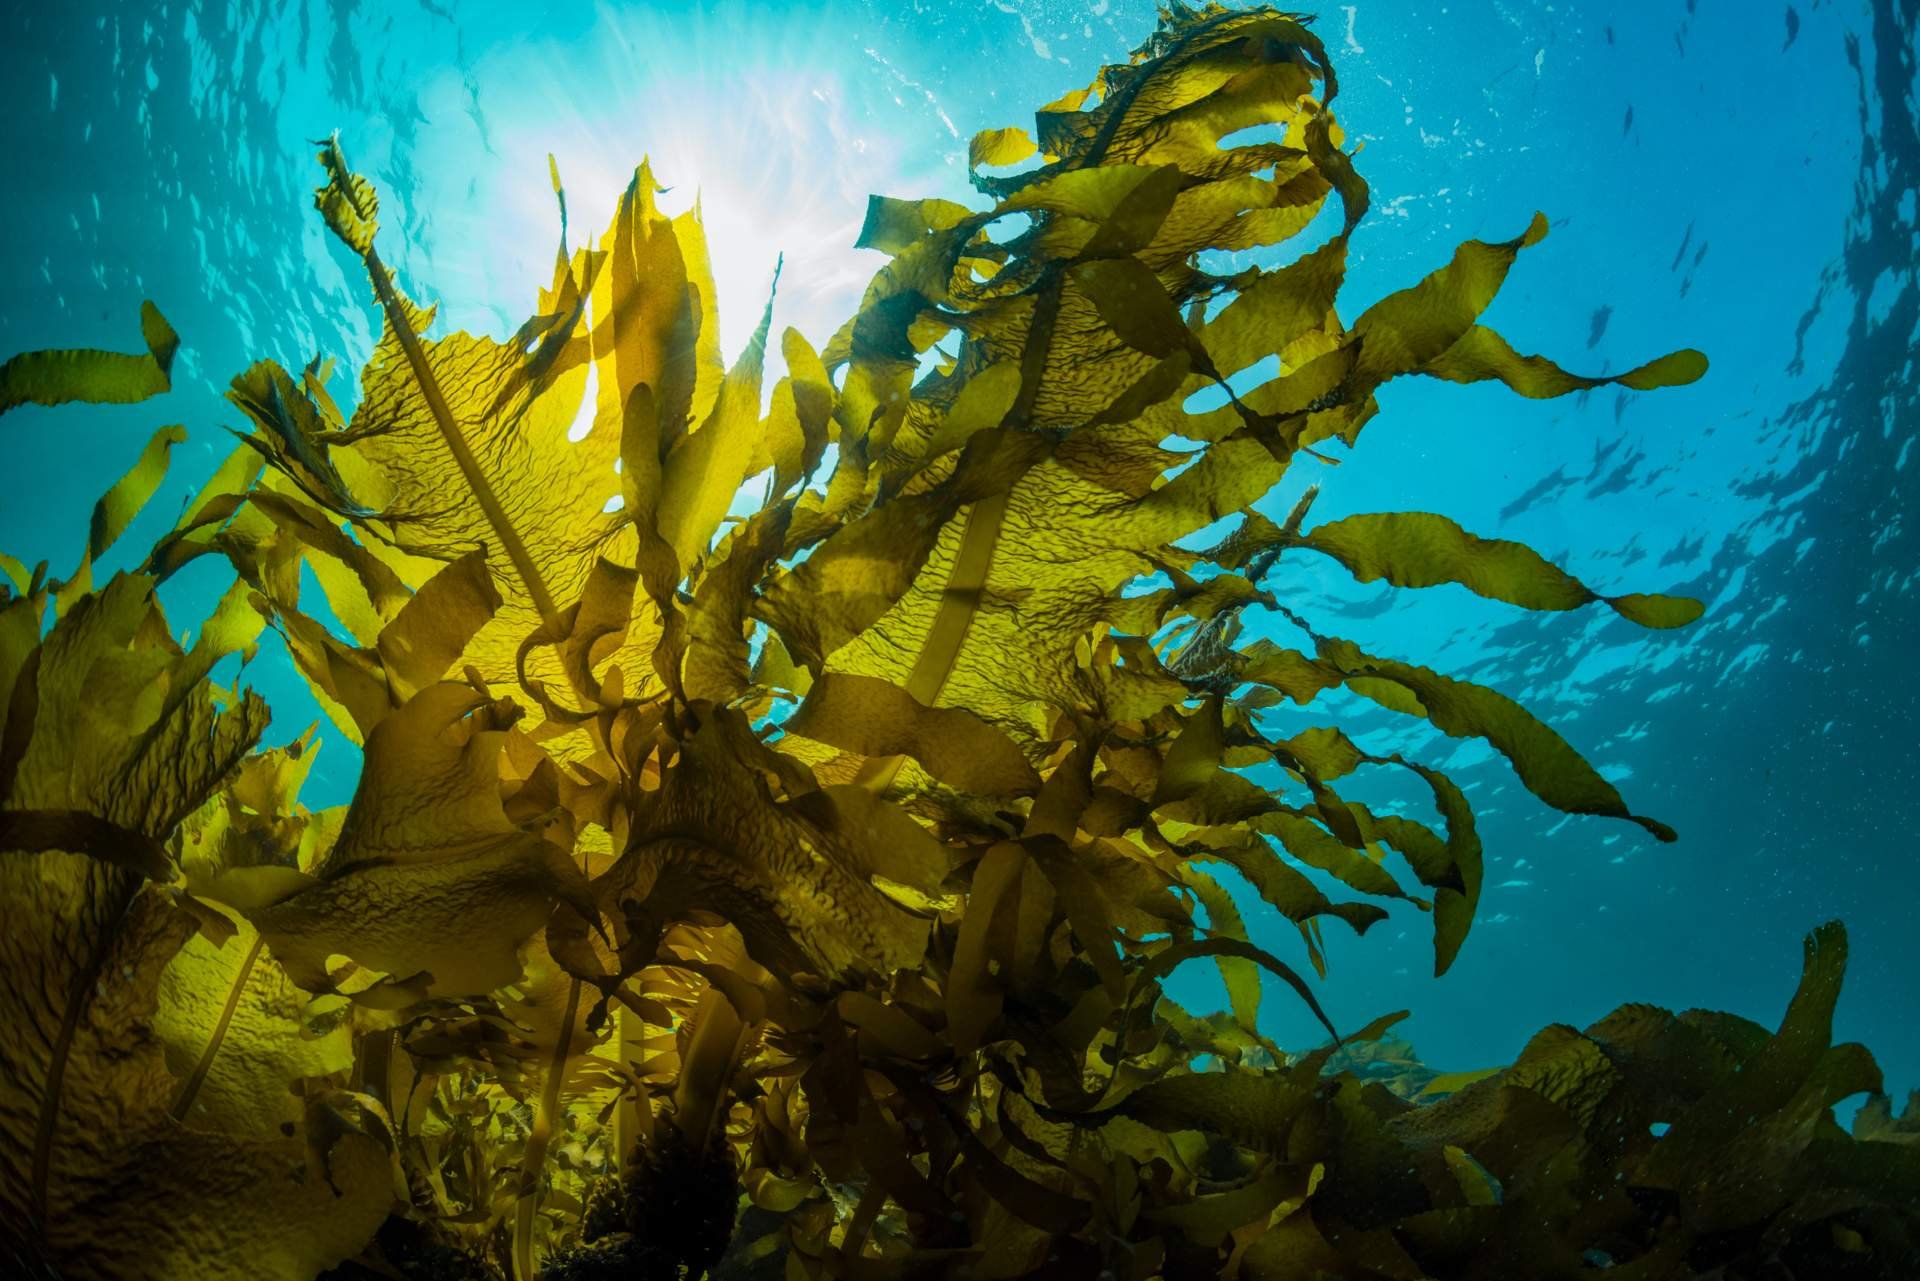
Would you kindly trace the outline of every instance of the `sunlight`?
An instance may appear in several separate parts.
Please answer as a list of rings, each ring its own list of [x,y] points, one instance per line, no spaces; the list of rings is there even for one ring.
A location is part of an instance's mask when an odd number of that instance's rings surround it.
[[[598,67],[583,74],[579,43],[513,50],[512,66],[487,73],[490,118],[516,122],[490,139],[501,162],[469,180],[468,206],[491,211],[483,236],[442,238],[434,259],[444,289],[470,288],[473,303],[503,318],[522,316],[530,289],[549,280],[558,219],[547,176],[547,154],[554,154],[567,192],[572,248],[600,234],[641,158],[650,158],[664,212],[679,213],[698,204],[712,256],[724,354],[730,362],[744,348],[765,306],[776,262],[784,252],[768,374],[781,372],[777,335],[791,324],[820,346],[853,311],[882,255],[854,248],[870,193],[952,196],[964,182],[959,143],[936,103],[899,94],[889,82],[890,68],[800,17],[768,18],[743,48],[737,26],[721,29],[695,19],[666,26],[633,13],[602,11],[587,46],[597,50]]]

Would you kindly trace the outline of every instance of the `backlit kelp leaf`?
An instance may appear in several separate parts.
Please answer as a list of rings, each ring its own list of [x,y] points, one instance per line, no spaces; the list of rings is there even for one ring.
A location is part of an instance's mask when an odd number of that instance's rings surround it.
[[[341,954],[368,968],[401,977],[425,972],[437,996],[477,995],[511,982],[520,974],[519,945],[544,924],[554,904],[565,898],[591,913],[583,881],[565,846],[549,840],[542,819],[516,825],[502,810],[499,763],[508,713],[467,685],[444,683],[430,686],[378,725],[368,740],[362,780],[335,845],[305,883],[234,872],[220,887],[244,908],[294,982],[313,991],[331,987],[327,958]],[[258,884],[259,901],[246,893]]]
[[[1017,128],[986,129],[975,135],[969,145],[969,166],[975,169],[983,165],[1006,166],[1018,163],[1033,155],[1036,149],[1035,143],[1025,130]]]
[[[904,690],[880,679],[830,672],[814,685],[805,702],[784,727],[789,733],[814,739],[867,756],[913,756],[936,778],[963,791],[992,795],[1029,793],[1038,789],[1039,776],[1010,739],[962,708],[926,708]]]
[[[682,684],[687,697],[723,703],[740,696],[756,679],[751,670],[750,621],[747,614],[754,601],[754,588],[770,563],[779,557],[790,514],[784,507],[776,507],[741,525],[716,548],[717,565],[702,578],[687,615],[687,642]]]
[[[689,567],[704,558],[715,533],[750,470],[759,438],[759,410],[763,355],[774,309],[771,296],[758,326],[738,360],[719,386],[710,416],[661,460],[660,499],[654,518],[660,536],[673,549],[680,564]],[[667,419],[662,426],[671,431],[677,426]]]
[[[265,724],[265,708],[251,695],[223,710],[205,679],[218,639],[184,652],[171,640],[145,579],[122,575],[96,595],[82,596],[16,668],[0,781],[0,902],[6,902],[5,967],[16,978],[1,999],[9,1035],[0,1039],[0,1193],[6,1252],[20,1267],[74,1278],[308,1276],[358,1249],[386,1213],[391,1194],[385,1155],[374,1141],[345,1139],[326,1153],[334,1185],[278,1122],[300,1119],[297,1103],[264,1132],[262,1112],[222,1089],[198,1097],[209,1106],[172,1117],[184,1083],[169,1071],[158,1011],[162,978],[197,926],[136,867],[165,874],[164,841],[234,768]],[[170,1030],[186,1040],[211,1040],[218,1012],[177,1007]],[[122,1231],[123,1215],[146,1225],[137,1235]],[[277,1081],[284,1094],[298,1072]]]
[[[50,406],[75,401],[98,403],[135,403],[169,391],[172,365],[180,339],[151,301],[141,304],[141,330],[149,352],[144,356],[90,349],[39,351],[17,354],[0,364],[0,415],[27,402]]]
[[[115,544],[136,515],[142,510],[165,478],[172,448],[187,439],[185,428],[170,425],[156,431],[131,469],[97,501],[93,511],[84,555],[76,572],[59,590],[58,597],[62,602],[93,589],[92,567],[108,549]]]
[[[325,443],[328,434],[342,428],[336,413],[328,413],[316,395],[318,379],[310,379],[307,386],[298,386],[276,361],[259,361],[232,380],[226,398],[245,413],[261,434],[240,437],[243,445],[278,467],[299,490],[332,511],[367,514],[335,466]]]
[[[118,1281],[136,1278],[305,1278],[357,1251],[387,1214],[392,1192],[386,1153],[371,1139],[349,1136],[332,1145],[321,1168],[298,1137],[257,1131],[264,1115],[219,1092],[198,1096],[212,1106],[176,1121],[169,1113],[184,1083],[170,1072],[155,1014],[160,978],[195,924],[132,874],[80,854],[52,851],[35,855],[0,852],[0,890],[9,906],[8,969],[21,977],[7,1006],[8,1035],[0,1060],[5,1079],[4,1227],[0,1231],[10,1258],[35,1273]],[[138,1234],[121,1230],[128,1220],[143,1224]],[[38,1142],[32,1129],[36,1111],[43,1119]]]
[[[317,1034],[308,1027],[308,996],[293,985],[251,924],[233,914],[233,936],[217,942],[204,929],[187,938],[162,972],[152,1030],[166,1048],[169,1068],[181,1081],[167,1112],[188,1125],[209,1114],[219,1117],[223,1129],[265,1137],[281,1133],[281,1125],[298,1121],[303,1110],[291,1083],[345,1071],[353,1064],[351,1031],[343,1019]]]
[[[1709,363],[1703,353],[1690,349],[1679,350],[1617,375],[1595,378],[1569,373],[1542,356],[1517,354],[1499,334],[1478,325],[1472,327],[1440,357],[1427,363],[1422,372],[1450,381],[1465,383],[1496,379],[1523,396],[1542,399],[1612,384],[1635,390],[1647,390],[1693,383],[1705,375]]]
[[[352,1030],[339,1015],[314,1017],[309,996],[295,987],[253,926],[237,913],[194,896],[194,892],[216,892],[224,874],[239,868],[311,869],[337,837],[341,811],[312,815],[298,804],[297,796],[317,753],[314,728],[286,748],[254,753],[246,758],[218,793],[182,824],[174,844],[188,886],[180,904],[194,912],[200,926],[163,970],[154,1025],[167,1050],[169,1067],[182,1081],[169,1112],[177,1121],[214,1112],[230,1126],[269,1136],[300,1116],[301,1106],[288,1084],[344,1072],[353,1063]]]
[[[812,790],[803,765],[760,746],[741,714],[720,707],[688,713],[699,718],[679,744],[679,760],[662,777],[660,791],[645,813],[637,816],[618,862],[594,880],[594,893],[603,911],[638,936],[653,935],[691,910],[722,912],[739,930],[754,961],[779,974],[811,973],[826,978],[868,969],[884,973],[917,960],[924,947],[926,927],[867,879],[883,863],[859,848],[866,839],[886,839],[884,828],[832,824],[809,803],[793,804]]]
[[[1631,813],[1615,789],[1560,736],[1512,700],[1492,689],[1442,676],[1426,668],[1367,655],[1349,641],[1323,638],[1318,646],[1321,659],[1343,675],[1350,689],[1396,710],[1423,716],[1449,737],[1482,737],[1511,762],[1519,778],[1535,795],[1561,811],[1630,819],[1663,841],[1676,840],[1673,830],[1655,820]]]
[[[111,862],[155,871],[169,866],[161,843],[244,754],[266,723],[266,706],[251,692],[223,711],[203,678],[219,658],[251,642],[260,622],[233,593],[185,651],[171,637],[148,578],[121,574],[96,593],[78,599],[44,641],[18,658],[0,760],[0,828],[33,833],[34,845],[10,848],[79,848]],[[73,841],[59,843],[64,830]]]
[[[1206,871],[1196,866],[1189,865],[1182,868],[1182,884],[1193,894],[1205,913],[1208,936],[1250,942],[1242,914],[1224,887]],[[1258,1013],[1263,995],[1258,968],[1244,956],[1223,953],[1214,958],[1222,982],[1226,990],[1232,1015],[1248,1036],[1258,1035]]]
[[[1460,583],[1476,594],[1537,610],[1566,610],[1601,600],[1627,619],[1653,629],[1683,626],[1698,618],[1703,608],[1698,601],[1659,595],[1631,594],[1603,598],[1523,545],[1509,540],[1477,538],[1443,516],[1428,512],[1358,514],[1318,526],[1289,545],[1321,551],[1346,566],[1361,583],[1383,579],[1400,587],[1424,587],[1446,582]]]

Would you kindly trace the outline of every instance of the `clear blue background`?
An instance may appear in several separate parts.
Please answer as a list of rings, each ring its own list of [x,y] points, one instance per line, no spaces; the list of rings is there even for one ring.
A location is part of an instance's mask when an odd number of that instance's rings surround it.
[[[1682,841],[1662,848],[1629,826],[1548,813],[1482,751],[1445,741],[1424,748],[1471,783],[1491,858],[1481,918],[1452,974],[1433,981],[1425,919],[1403,911],[1364,940],[1336,937],[1325,1002],[1343,1026],[1407,1005],[1416,1046],[1444,1069],[1503,1062],[1546,1022],[1586,1023],[1624,1000],[1724,1008],[1774,1022],[1798,974],[1800,936],[1835,915],[1851,926],[1854,954],[1838,1030],[1875,1048],[1896,1091],[1920,1084],[1916,710],[1915,367],[1915,1],[1362,2],[1321,13],[1343,84],[1338,106],[1376,200],[1356,247],[1345,314],[1443,262],[1460,238],[1510,238],[1541,208],[1555,232],[1521,260],[1490,318],[1519,345],[1587,370],[1619,369],[1681,344],[1706,348],[1714,370],[1691,389],[1533,403],[1490,389],[1397,383],[1346,465],[1325,473],[1316,518],[1388,508],[1441,510],[1479,533],[1525,539],[1604,591],[1683,590],[1709,602],[1705,620],[1680,634],[1645,634],[1606,613],[1529,616],[1446,589],[1387,598],[1320,565],[1288,563],[1283,589],[1339,633],[1521,695]],[[310,214],[311,140],[335,129],[388,202],[383,250],[450,326],[508,332],[549,272],[556,227],[544,156],[555,151],[570,185],[576,244],[646,152],[683,205],[699,189],[716,255],[730,352],[755,318],[778,250],[788,251],[778,319],[823,340],[879,259],[851,248],[867,193],[965,195],[964,140],[976,129],[1013,123],[1133,47],[1154,23],[1141,1],[591,7],[529,4],[204,3],[12,7],[0,21],[0,113],[8,178],[0,205],[0,349],[135,344],[138,300],[155,299],[185,339],[170,398],[136,407],[17,411],[0,424],[0,549],[68,573],[83,541],[87,508],[163,421],[191,428],[166,487],[122,547],[145,546],[229,445],[225,382],[254,358],[340,357],[342,400],[374,331],[364,286]],[[248,675],[276,704],[275,739],[294,737],[317,713],[271,646]],[[349,796],[358,760],[337,737],[323,751],[307,799],[330,804]],[[174,590],[182,623],[215,583],[207,566]],[[1312,1029],[1273,992],[1274,1032],[1303,1045]],[[1291,956],[1291,931],[1255,903],[1249,925]],[[1369,744],[1400,745],[1387,717],[1362,720]],[[1196,1002],[1218,999],[1208,975],[1185,980]]]

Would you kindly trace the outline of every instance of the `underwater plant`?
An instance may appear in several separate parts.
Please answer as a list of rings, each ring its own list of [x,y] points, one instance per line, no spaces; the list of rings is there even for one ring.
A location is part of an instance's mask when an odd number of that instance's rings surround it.
[[[377,193],[328,140],[318,212],[364,267],[385,323],[349,415],[327,393],[329,365],[253,364],[228,393],[250,429],[136,572],[92,573],[157,486],[181,429],[166,427],[96,507],[77,571],[60,582],[8,558],[0,630],[0,957],[0,1241],[18,1274],[67,1278],[1184,1277],[1903,1277],[1920,1251],[1920,1110],[1873,1103],[1848,1135],[1831,1105],[1881,1083],[1865,1049],[1830,1042],[1846,947],[1838,924],[1812,932],[1800,988],[1775,1031],[1727,1014],[1628,1005],[1583,1031],[1550,1026],[1499,1071],[1437,1077],[1387,1035],[1398,1013],[1340,1034],[1301,969],[1249,937],[1227,888],[1230,872],[1296,925],[1307,966],[1324,973],[1327,919],[1362,934],[1396,908],[1431,915],[1437,974],[1466,942],[1482,886],[1481,848],[1468,798],[1440,769],[1361,748],[1317,700],[1338,690],[1499,752],[1546,805],[1674,833],[1638,813],[1567,741],[1505,694],[1336,637],[1286,603],[1287,554],[1309,552],[1397,588],[1451,584],[1531,610],[1603,606],[1646,628],[1683,627],[1702,607],[1671,595],[1600,595],[1519,543],[1478,538],[1438,513],[1386,512],[1312,523],[1313,486],[1278,523],[1253,510],[1295,466],[1321,468],[1358,437],[1394,377],[1500,382],[1527,397],[1691,382],[1707,364],[1688,350],[1600,379],[1518,352],[1479,319],[1544,218],[1507,243],[1468,242],[1427,278],[1343,322],[1336,301],[1367,193],[1332,115],[1335,72],[1307,21],[1275,10],[1171,7],[1133,60],[970,148],[985,207],[874,198],[860,243],[888,254],[854,317],[820,347],[787,330],[784,376],[762,397],[773,305],[731,369],[721,359],[707,249],[697,214],[662,215],[643,164],[597,243],[561,250],[533,317],[507,340],[433,330],[380,259]],[[337,729],[365,749],[351,804],[313,812],[298,801],[314,737],[262,751],[263,701],[214,677],[274,628]],[[177,339],[149,304],[146,355],[36,351],[0,365],[0,408],[164,392]],[[155,593],[184,566],[211,556],[232,566],[232,586],[186,644]],[[1327,1045],[1291,1054],[1261,1032],[1262,974],[1284,984],[1326,1025]],[[1366,766],[1400,772],[1439,823],[1343,798],[1335,786]],[[1200,1016],[1162,991],[1190,961],[1218,966],[1231,1009]],[[1337,199],[1335,230],[1283,265],[1215,274],[1218,253],[1303,243]],[[1325,723],[1281,737],[1274,708],[1323,710]]]

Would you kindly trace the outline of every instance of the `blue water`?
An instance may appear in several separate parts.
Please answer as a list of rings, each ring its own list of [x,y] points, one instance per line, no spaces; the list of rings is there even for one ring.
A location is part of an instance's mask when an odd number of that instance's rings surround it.
[[[1713,372],[1689,389],[1532,403],[1495,389],[1399,381],[1345,466],[1325,474],[1315,518],[1383,509],[1437,509],[1479,533],[1527,540],[1603,591],[1679,590],[1708,601],[1705,619],[1685,632],[1645,634],[1605,612],[1536,617],[1446,589],[1386,596],[1302,564],[1288,587],[1368,647],[1473,677],[1524,698],[1682,841],[1658,847],[1634,827],[1547,812],[1483,751],[1442,741],[1434,758],[1471,785],[1491,860],[1480,919],[1454,971],[1435,982],[1424,920],[1400,914],[1362,940],[1334,936],[1325,1003],[1340,1024],[1410,1006],[1409,1037],[1436,1067],[1469,1068],[1506,1061],[1546,1022],[1587,1023],[1625,1000],[1721,1008],[1776,1021],[1799,972],[1801,934],[1836,915],[1851,927],[1853,958],[1837,1031],[1873,1047],[1896,1091],[1920,1085],[1920,792],[1916,488],[1916,29],[1920,0],[1597,0],[1575,5],[1496,0],[1328,5],[1319,22],[1342,75],[1338,109],[1374,189],[1375,211],[1357,235],[1345,315],[1440,264],[1463,237],[1510,238],[1541,208],[1555,231],[1522,259],[1490,318],[1519,345],[1587,370],[1620,369],[1680,345],[1708,350]],[[850,310],[879,256],[852,249],[868,191],[965,197],[964,141],[978,128],[1010,124],[1125,53],[1153,26],[1152,4],[1132,0],[681,6],[204,3],[12,6],[0,18],[0,116],[8,174],[0,204],[0,352],[70,344],[135,348],[139,299],[154,298],[185,338],[171,397],[141,406],[17,411],[0,428],[0,549],[66,573],[79,554],[88,506],[164,421],[191,428],[168,483],[121,548],[146,546],[230,445],[226,380],[258,356],[297,367],[318,350],[356,367],[374,332],[363,280],[310,213],[311,140],[334,129],[387,202],[383,249],[416,296],[440,299],[444,325],[508,332],[548,274],[557,229],[544,157],[558,156],[577,227],[595,226],[643,153],[683,207],[699,191],[715,251],[729,350],[742,344],[784,249],[778,320],[822,340]],[[246,674],[277,709],[271,739],[292,738],[320,715],[272,643]],[[306,796],[316,806],[350,796],[358,758],[330,733]],[[206,564],[169,590],[181,621],[220,584]],[[1277,992],[1267,1005],[1283,1043],[1314,1039]],[[1291,956],[1291,930],[1254,902],[1248,924]],[[1200,1004],[1218,997],[1198,973],[1186,990]],[[1379,717],[1364,742],[1396,743]]]

